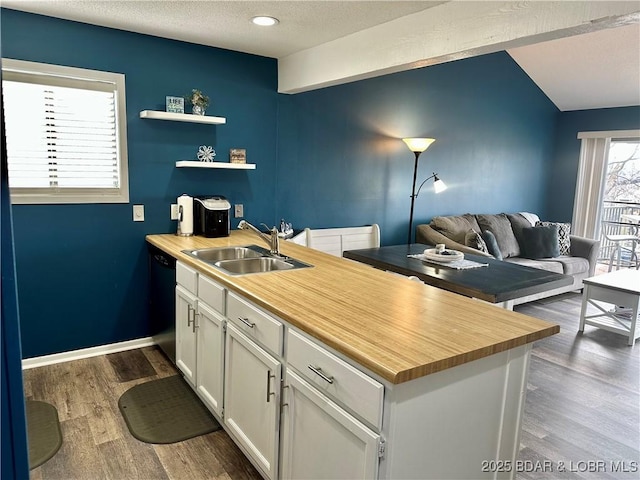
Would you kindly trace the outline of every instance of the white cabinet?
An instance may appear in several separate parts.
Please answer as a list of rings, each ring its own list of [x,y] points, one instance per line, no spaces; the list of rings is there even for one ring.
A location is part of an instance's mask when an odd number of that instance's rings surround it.
[[[289,367],[295,368],[304,379],[325,395],[332,399],[376,430],[380,432],[382,425],[384,386],[364,373],[340,359],[315,342],[290,328],[287,332],[287,352],[286,356]]]
[[[277,474],[280,407],[279,409],[281,373],[282,367],[279,361],[246,336],[229,321],[227,328],[225,356],[224,421],[228,429],[243,448],[245,452],[270,479],[275,479]]]
[[[222,417],[223,399],[224,349],[225,308],[226,290],[206,277],[200,275],[194,270],[179,262],[176,266],[176,277],[178,285],[176,287],[176,364],[198,395],[211,411]]]
[[[196,383],[196,309],[197,301],[196,296],[189,292],[182,285],[176,285],[176,365],[182,372],[186,380],[194,387]]]
[[[288,367],[283,394],[281,446],[282,451],[281,479],[371,479],[377,477],[380,436],[368,428],[293,372]]]
[[[224,329],[225,321],[222,316],[200,300],[197,306],[197,348],[196,391],[199,396],[208,407],[220,416],[222,415],[224,356]]]

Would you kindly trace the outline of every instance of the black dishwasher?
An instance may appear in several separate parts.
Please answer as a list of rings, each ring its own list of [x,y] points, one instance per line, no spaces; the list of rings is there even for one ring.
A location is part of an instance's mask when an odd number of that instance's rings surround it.
[[[176,275],[176,259],[149,243],[148,245],[149,295],[149,323],[153,339],[169,359],[175,364],[176,345],[175,340],[175,297]]]

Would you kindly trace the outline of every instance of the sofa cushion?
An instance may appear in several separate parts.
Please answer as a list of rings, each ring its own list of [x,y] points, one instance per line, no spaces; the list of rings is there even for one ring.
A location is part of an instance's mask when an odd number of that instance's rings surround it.
[[[558,237],[558,225],[545,226],[529,227],[522,229],[523,252],[522,256],[530,259],[553,258],[560,256]]]
[[[475,216],[482,232],[491,231],[495,237],[503,258],[513,257],[520,255],[520,247],[514,233],[510,222],[505,214],[500,214],[490,215],[480,214]]]
[[[482,232],[482,237],[486,244],[488,253],[494,257],[499,260],[503,260],[503,257],[498,245],[495,237],[493,233],[489,230]]]
[[[571,224],[569,223],[550,222],[542,221],[538,221],[535,226],[543,226],[556,225],[558,228],[558,238],[560,251],[560,255],[570,255],[571,244],[570,243],[570,236]]]
[[[587,259],[580,257],[562,256],[557,257],[552,260],[555,263],[561,263],[563,267],[563,273],[567,275],[574,275],[572,276],[588,273],[590,265]],[[541,260],[541,262],[546,262],[550,260]]]
[[[488,249],[485,241],[482,237],[480,233],[473,229],[470,229],[465,236],[465,240],[464,245],[468,246],[475,249],[488,254]]]
[[[556,273],[563,274],[564,273],[563,264],[558,259],[546,260],[537,260],[529,259],[521,257],[512,257],[504,260],[508,262],[529,267],[535,268]]]
[[[532,225],[528,219],[518,212],[514,214],[506,214],[511,224],[513,232],[520,247],[522,253],[523,248],[522,233],[523,228],[529,228],[535,226],[535,224]]]
[[[478,225],[474,216],[470,214],[465,214],[460,216],[438,216],[433,218],[431,224],[432,228],[433,228],[442,234],[458,243],[464,244],[466,233],[471,229],[475,230],[479,232],[480,228]]]

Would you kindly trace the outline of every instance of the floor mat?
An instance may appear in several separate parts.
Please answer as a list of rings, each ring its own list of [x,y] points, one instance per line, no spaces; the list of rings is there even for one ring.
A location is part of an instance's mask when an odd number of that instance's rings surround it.
[[[219,424],[202,403],[190,386],[179,375],[169,377],[137,385],[128,390],[119,398],[118,405],[120,410],[132,435],[136,438],[147,443],[162,444],[174,443],[212,432],[221,428]]]
[[[33,469],[43,464],[55,455],[62,444],[62,436],[57,411],[53,405],[45,402],[28,400],[25,403],[27,423],[29,459],[29,468]]]

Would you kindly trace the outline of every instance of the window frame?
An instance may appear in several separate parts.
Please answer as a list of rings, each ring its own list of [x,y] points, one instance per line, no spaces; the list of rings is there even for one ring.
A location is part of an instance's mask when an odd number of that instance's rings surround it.
[[[78,81],[106,83],[112,85],[115,96],[115,127],[117,159],[120,183],[119,188],[66,188],[62,187],[38,188],[10,188],[11,204],[89,204],[112,203],[129,203],[129,182],[127,136],[125,75],[116,73],[12,59],[2,58],[2,65],[3,81],[6,73],[25,75],[57,77],[62,85],[77,88]],[[64,84],[67,79],[69,84]]]

